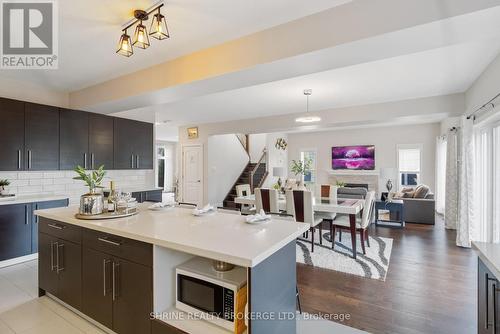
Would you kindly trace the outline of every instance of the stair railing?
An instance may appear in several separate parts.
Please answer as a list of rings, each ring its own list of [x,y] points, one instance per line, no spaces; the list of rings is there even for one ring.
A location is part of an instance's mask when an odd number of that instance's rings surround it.
[[[261,186],[266,177],[268,173],[267,168],[267,163],[266,165],[266,169],[262,178],[256,182],[255,179],[255,175],[263,163],[266,163],[267,157],[267,150],[264,148],[262,155],[257,163],[251,172],[249,176],[249,182],[252,193],[256,187],[257,188]]]

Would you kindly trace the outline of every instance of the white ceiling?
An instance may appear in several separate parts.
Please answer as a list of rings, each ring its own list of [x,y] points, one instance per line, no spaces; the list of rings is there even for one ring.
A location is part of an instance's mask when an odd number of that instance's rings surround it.
[[[500,39],[496,38],[454,45],[423,52],[371,62],[254,86],[212,94],[168,104],[159,105],[117,113],[115,115],[137,119],[160,122],[170,120],[168,126],[198,123],[225,121],[304,112],[307,104],[302,89],[309,88],[314,89],[310,101],[310,111],[326,110],[346,106],[367,104],[449,94],[465,91],[487,66],[500,52]]]
[[[15,71],[9,70],[0,71],[0,77],[43,84],[45,87],[64,92],[70,92],[160,63],[202,49],[252,33],[340,5],[352,0],[317,0],[311,1],[291,0],[168,0],[164,10],[170,32],[171,38],[163,41],[152,40],[152,46],[146,50],[135,49],[135,54],[130,59],[115,54],[117,43],[121,33],[121,27],[132,18],[134,9],[145,9],[158,2],[153,0],[65,0],[57,2],[59,6],[59,69],[50,71],[32,70]]]

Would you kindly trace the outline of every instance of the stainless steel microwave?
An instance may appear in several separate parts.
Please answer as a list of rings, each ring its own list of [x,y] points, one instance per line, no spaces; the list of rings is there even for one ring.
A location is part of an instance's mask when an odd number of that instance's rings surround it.
[[[194,315],[231,331],[235,331],[236,322],[245,319],[239,319],[234,315],[241,314],[244,310],[245,305],[237,300],[240,289],[245,288],[245,294],[246,292],[247,273],[246,268],[238,267],[226,272],[218,272],[213,269],[212,261],[207,259],[196,257],[181,265],[176,268],[176,308],[180,310]],[[246,294],[244,297],[246,305]]]

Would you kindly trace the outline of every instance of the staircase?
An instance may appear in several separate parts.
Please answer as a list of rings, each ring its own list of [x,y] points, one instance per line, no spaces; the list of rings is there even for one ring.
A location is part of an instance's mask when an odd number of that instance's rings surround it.
[[[236,182],[227,195],[223,202],[223,207],[235,208],[240,206],[234,202],[234,198],[237,196],[236,191],[236,186],[243,184],[250,184],[251,186],[252,194],[254,188],[260,187],[263,183],[268,174],[265,161],[266,153],[264,152],[263,156],[258,163],[249,163],[245,168]]]

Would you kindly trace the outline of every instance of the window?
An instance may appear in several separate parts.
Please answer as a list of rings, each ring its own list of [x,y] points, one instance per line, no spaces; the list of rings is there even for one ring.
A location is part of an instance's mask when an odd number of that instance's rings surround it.
[[[500,242],[500,212],[497,204],[500,200],[500,177],[497,171],[500,167],[500,123],[489,123],[480,128],[476,129],[475,142],[476,159],[475,160],[475,183],[474,192],[475,222],[473,240],[496,243]]]
[[[399,185],[399,188],[406,187],[414,187],[418,185],[421,181],[421,165],[422,149],[422,145],[418,144],[412,144],[410,145],[398,145],[398,151],[397,149],[398,157]]]
[[[166,166],[166,150],[165,146],[161,145],[157,145],[157,187],[164,188],[165,190]]]
[[[302,150],[301,153],[300,158],[303,163],[306,159],[311,161],[311,170],[310,172],[305,174],[304,177],[304,182],[307,183],[316,183],[317,154],[316,150]]]

